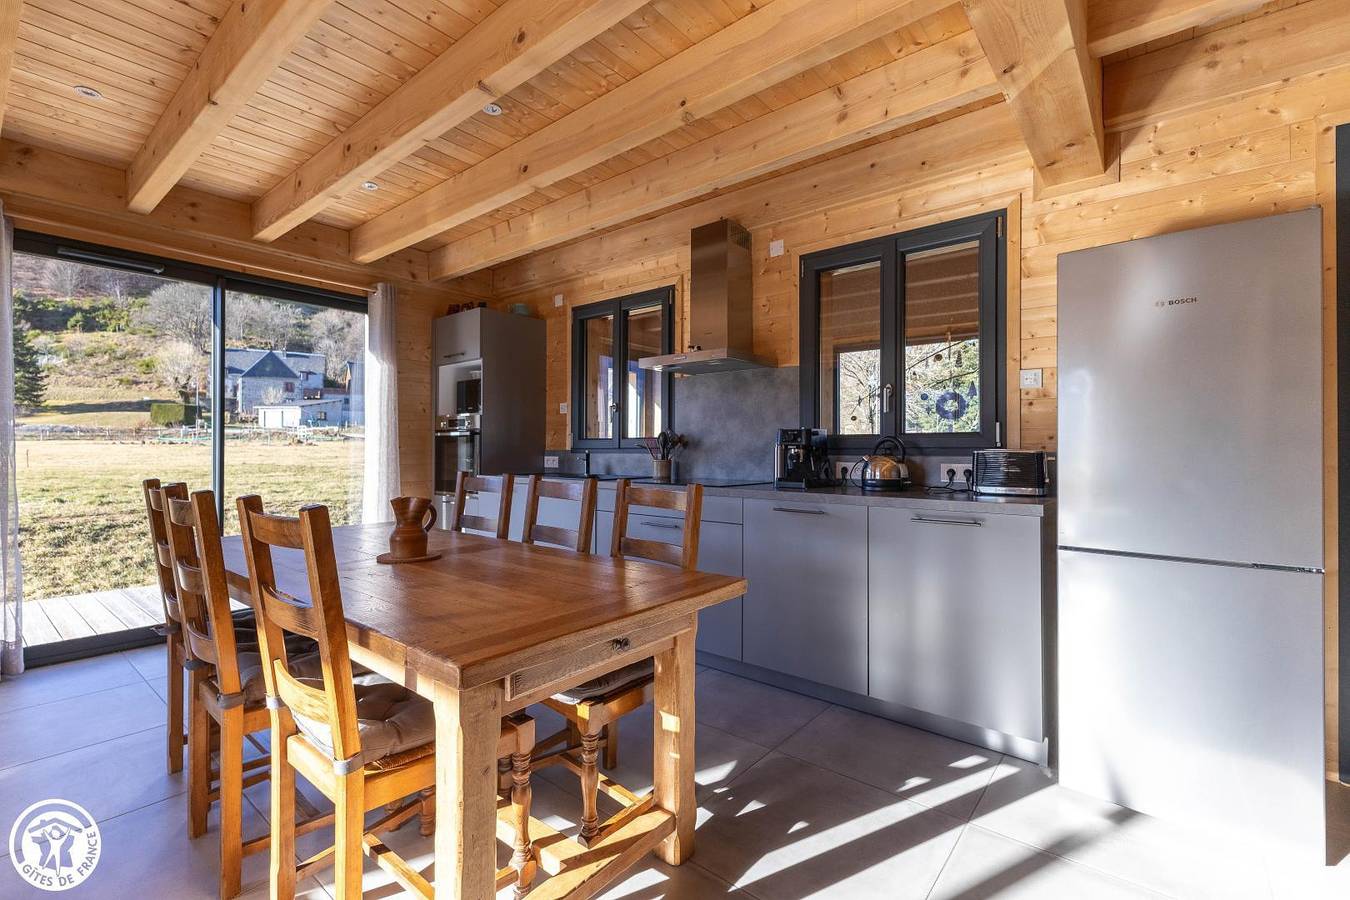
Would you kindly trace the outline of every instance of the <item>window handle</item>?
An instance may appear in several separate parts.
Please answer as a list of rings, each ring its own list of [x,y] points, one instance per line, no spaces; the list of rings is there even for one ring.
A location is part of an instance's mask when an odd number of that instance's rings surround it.
[[[891,400],[893,392],[893,388],[892,384],[888,383],[882,387],[882,412],[887,414],[890,410]]]

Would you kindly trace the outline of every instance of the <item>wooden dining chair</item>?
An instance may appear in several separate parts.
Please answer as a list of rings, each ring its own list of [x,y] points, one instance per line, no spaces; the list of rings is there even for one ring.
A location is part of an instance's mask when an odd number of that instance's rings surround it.
[[[354,684],[329,513],[325,506],[304,506],[296,518],[266,514],[259,496],[245,496],[237,501],[254,607],[258,623],[272,731],[271,897],[292,898],[296,882],[335,857],[337,895],[343,900],[361,896],[362,855],[368,855],[406,889],[423,897],[432,897],[432,887],[421,874],[375,836],[400,826],[419,811],[432,812],[435,780],[435,722],[432,704],[401,685],[378,676]],[[528,891],[537,867],[529,840],[530,756],[534,739],[534,720],[522,713],[503,718],[497,756],[512,756],[518,774],[510,798],[514,830],[512,863],[497,872],[498,889],[514,882],[519,896]],[[295,865],[294,773],[298,772],[335,804],[335,845]],[[273,547],[304,551],[309,603],[279,589],[272,554]],[[284,645],[285,634],[301,634],[319,642],[321,666],[317,677],[298,672]],[[369,826],[364,814],[411,796]]]
[[[194,839],[205,833],[211,802],[220,801],[220,850],[219,897],[226,898],[239,894],[243,856],[268,849],[267,835],[247,841],[242,836],[243,789],[267,778],[267,756],[243,762],[244,744],[250,735],[270,729],[256,631],[237,629],[231,608],[214,491],[200,490],[188,495],[184,484],[170,484],[160,488],[173,574],[190,679],[189,698],[189,836]],[[313,830],[332,820],[330,816],[310,819],[305,830]],[[212,749],[219,749],[218,771],[211,771]],[[317,671],[317,655],[310,654],[308,670]],[[213,747],[213,734],[218,734],[218,745]]]
[[[592,477],[579,481],[565,482],[545,479],[537,474],[529,479],[524,515],[522,542],[526,544],[543,543],[567,548],[583,554],[589,554],[592,548],[597,495],[597,479]],[[573,530],[558,526],[541,524],[538,520],[539,503],[542,497],[579,503],[580,508],[577,529]]]
[[[490,532],[503,541],[508,538],[514,477],[510,474],[498,476],[471,475],[461,471],[457,477],[453,510],[450,527],[452,531],[460,532],[467,530]],[[470,492],[498,495],[498,509],[495,517],[466,513],[466,503]]]
[[[640,798],[598,772],[599,753],[603,745],[606,769],[617,767],[619,718],[650,701],[654,682],[654,662],[649,657],[545,699],[544,704],[567,719],[569,733],[580,740],[569,740],[561,751],[544,754],[564,733],[543,741],[536,752],[535,768],[560,762],[579,776],[584,804],[579,840],[588,845],[602,839],[651,807],[652,795]],[[693,570],[697,565],[702,495],[702,485],[692,484],[683,491],[662,488],[634,487],[624,478],[617,482],[613,528],[610,549],[610,556],[644,559]],[[636,506],[666,509],[683,513],[681,543],[673,544],[629,536],[630,508]],[[598,821],[598,791],[603,790],[625,807],[603,824]]]
[[[166,642],[168,706],[166,728],[168,772],[176,773],[182,770],[186,734],[184,726],[184,699],[183,692],[186,656],[181,627],[181,617],[172,572],[172,563],[168,541],[160,479],[150,477],[142,482],[143,491],[152,546],[152,554],[164,612],[164,625]]]

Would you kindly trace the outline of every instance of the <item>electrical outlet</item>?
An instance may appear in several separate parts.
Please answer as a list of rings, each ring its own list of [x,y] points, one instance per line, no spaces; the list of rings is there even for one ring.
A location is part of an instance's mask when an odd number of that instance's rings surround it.
[[[1020,370],[1020,387],[1026,389],[1040,389],[1043,385],[1043,370],[1039,368],[1034,369],[1024,369]]]
[[[545,455],[543,459],[545,469],[558,469],[560,462],[558,455]]]
[[[964,458],[924,458],[921,463],[922,467],[922,483],[926,485],[948,485],[950,472],[950,486],[957,488],[964,488],[965,484],[963,475],[964,471],[970,467],[970,457]]]
[[[850,470],[853,464],[848,462],[838,462],[838,476],[841,481],[848,481]]]

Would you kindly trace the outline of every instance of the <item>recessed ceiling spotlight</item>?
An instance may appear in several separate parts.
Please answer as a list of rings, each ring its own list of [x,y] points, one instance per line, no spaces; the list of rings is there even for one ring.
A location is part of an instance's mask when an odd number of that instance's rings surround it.
[[[94,88],[84,85],[76,85],[73,89],[79,95],[86,98],[96,100],[104,99],[102,93]]]
[[[491,102],[483,107],[483,112],[491,116],[501,116],[503,113],[503,108],[498,104],[494,102]]]
[[[379,189],[379,185],[376,181],[367,180],[361,183],[362,190],[371,191],[375,191]]]

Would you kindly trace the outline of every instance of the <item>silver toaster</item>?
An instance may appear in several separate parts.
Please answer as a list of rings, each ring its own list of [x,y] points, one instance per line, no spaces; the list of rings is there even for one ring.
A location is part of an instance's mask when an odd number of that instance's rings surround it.
[[[973,489],[975,494],[995,495],[1045,496],[1048,492],[1047,454],[1043,451],[1033,451],[998,449],[972,451]]]

